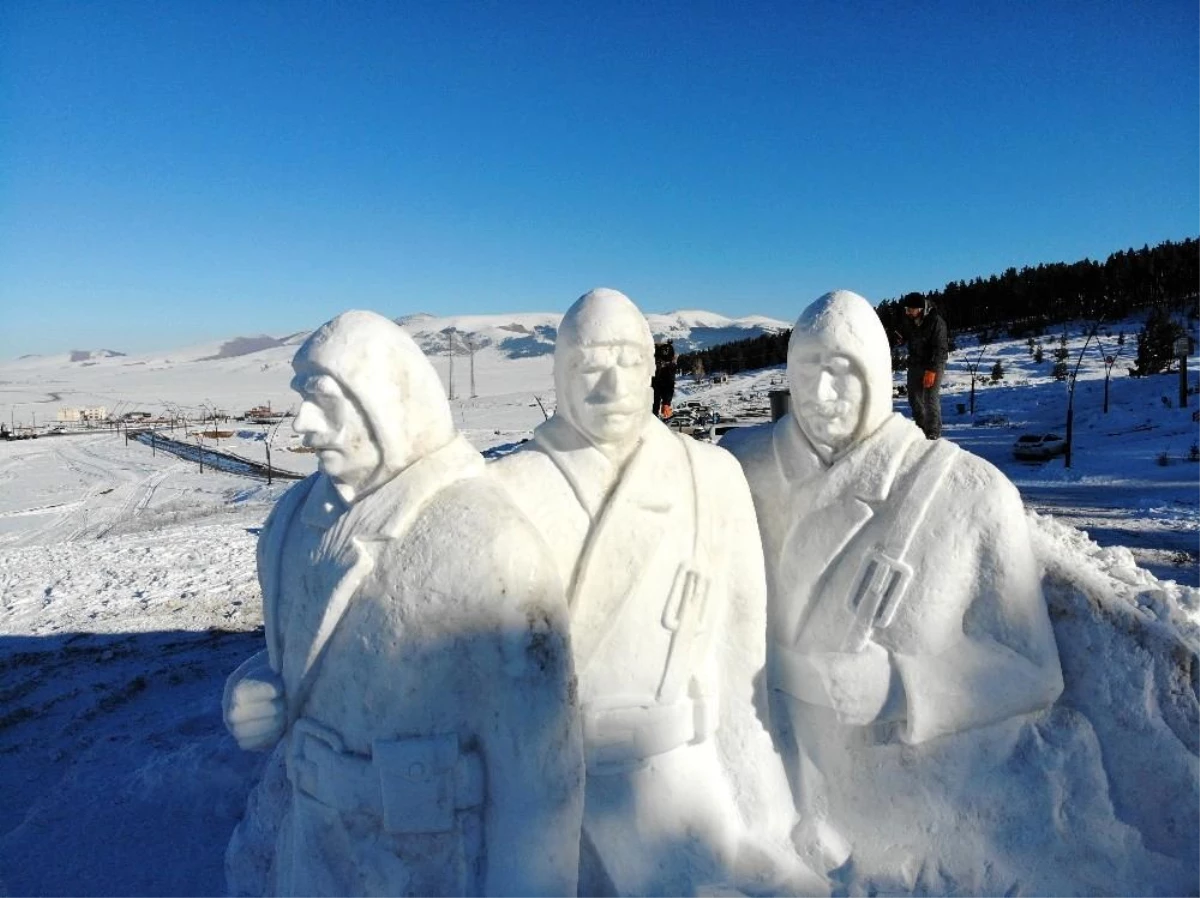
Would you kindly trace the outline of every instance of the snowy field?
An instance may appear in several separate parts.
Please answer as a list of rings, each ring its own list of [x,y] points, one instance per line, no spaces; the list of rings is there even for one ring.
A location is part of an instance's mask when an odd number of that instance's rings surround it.
[[[84,433],[0,444],[0,888],[0,894],[150,895],[223,893],[222,852],[264,759],[238,751],[220,722],[220,694],[226,674],[261,645],[261,607],[254,569],[255,536],[274,500],[289,486],[212,471],[110,432]],[[1090,349],[1076,391],[1074,466],[1066,470],[1061,458],[1035,464],[1014,461],[1010,448],[1020,433],[1063,432],[1067,388],[1050,377],[1054,340],[1046,337],[1045,362],[1036,365],[1023,341],[998,342],[984,351],[981,374],[1000,358],[1006,377],[976,386],[976,415],[956,413],[970,386],[965,365],[979,350],[961,336],[942,392],[947,437],[997,464],[1016,483],[1029,507],[1068,688],[1043,726],[1051,734],[1074,726],[1072,784],[1088,793],[1087,818],[1059,822],[1099,853],[1055,860],[1068,872],[1032,880],[1055,892],[1099,894],[1195,894],[1199,890],[1200,788],[1197,702],[1200,632],[1197,550],[1200,537],[1200,464],[1188,459],[1199,433],[1191,414],[1200,397],[1177,409],[1177,375],[1135,379],[1114,368],[1109,414],[1102,414],[1104,363]],[[43,422],[61,405],[103,404],[149,410],[212,404],[234,411],[269,401],[280,410],[293,404],[288,362],[299,340],[287,338],[259,351],[221,358],[221,345],[193,351],[185,358],[28,359],[0,365],[0,399],[18,419],[36,407]],[[494,344],[475,352],[475,396],[471,399],[464,358],[455,358],[455,420],[480,450],[525,438],[554,406],[551,358],[544,352],[517,356]],[[763,420],[769,392],[783,383],[779,368],[697,385],[681,377],[676,406],[692,401],[718,410],[724,419]],[[853,883],[850,891],[978,893],[1001,881],[941,882],[917,870],[909,883]],[[313,469],[312,456],[286,452],[294,440],[285,423],[274,435],[273,463],[302,474]],[[264,431],[240,424],[220,448],[262,461]],[[1131,362],[1136,324],[1130,322],[1124,358]],[[1083,339],[1070,339],[1072,368]]]

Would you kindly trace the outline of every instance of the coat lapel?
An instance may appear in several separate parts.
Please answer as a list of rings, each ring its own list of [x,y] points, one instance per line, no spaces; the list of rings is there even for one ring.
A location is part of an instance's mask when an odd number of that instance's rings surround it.
[[[293,644],[288,646],[288,704],[292,719],[298,716],[312,685],[314,674],[333,633],[348,607],[350,600],[374,565],[372,554],[366,548],[362,535],[360,522],[367,504],[383,497],[373,494],[352,505],[325,534],[314,559],[311,580],[315,594],[308,599],[317,605],[307,616],[296,621],[301,626],[293,630]],[[306,641],[302,636],[312,634]]]
[[[457,436],[451,443],[414,463],[378,489],[355,503],[325,535],[315,561],[318,598],[328,596],[308,647],[296,645],[289,650],[304,658],[298,677],[299,685],[289,696],[289,707],[293,718],[298,716],[319,670],[321,661],[356,592],[375,567],[375,559],[386,542],[402,538],[414,519],[435,494],[456,480],[477,475],[483,471],[483,459],[462,436]]]
[[[688,463],[674,437],[655,419],[644,430],[641,444],[627,463],[625,470],[595,519],[581,555],[570,593],[572,632],[577,671],[582,673],[609,631],[661,548],[675,509],[681,500],[691,503],[691,488],[685,488],[680,475],[686,473]]]
[[[286,492],[273,510],[261,533],[256,549],[258,575],[263,602],[264,629],[271,669],[281,673],[284,641],[283,624],[279,618],[280,568],[283,563],[285,540],[293,525],[293,520],[304,506],[316,483],[322,475],[316,474],[309,477]]]

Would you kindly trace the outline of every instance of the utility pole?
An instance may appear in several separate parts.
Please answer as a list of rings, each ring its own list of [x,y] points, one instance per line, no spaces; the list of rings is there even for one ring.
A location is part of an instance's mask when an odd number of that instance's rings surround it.
[[[448,397],[451,401],[455,399],[453,372],[453,357],[454,359],[453,344],[454,328],[452,327],[447,329],[448,343],[449,367],[449,382]]]
[[[1179,362],[1179,407],[1184,409],[1187,405],[1187,361],[1189,345],[1188,336],[1181,336],[1175,340],[1173,348]]]
[[[219,434],[217,420],[217,408],[213,402],[209,399],[205,399],[208,405],[206,410],[208,411],[211,417],[212,425],[212,433],[215,443],[219,446]]]
[[[469,335],[466,341],[469,353],[470,367],[470,395],[472,399],[477,398],[474,362],[474,355],[475,347],[473,338]]]
[[[265,444],[267,463],[267,484],[272,485],[271,443],[276,432],[282,423],[282,419],[272,427],[268,429]]]

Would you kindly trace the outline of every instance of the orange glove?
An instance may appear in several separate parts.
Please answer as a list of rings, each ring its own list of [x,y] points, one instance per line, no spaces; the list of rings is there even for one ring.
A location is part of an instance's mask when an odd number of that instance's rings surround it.
[[[923,386],[925,389],[929,389],[933,388],[936,382],[937,372],[928,370],[924,372],[923,382]]]

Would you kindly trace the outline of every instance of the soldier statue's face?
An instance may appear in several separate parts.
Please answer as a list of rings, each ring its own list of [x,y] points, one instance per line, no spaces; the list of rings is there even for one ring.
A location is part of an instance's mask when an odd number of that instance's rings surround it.
[[[566,395],[558,397],[566,419],[595,445],[619,445],[637,437],[651,412],[652,395],[649,384],[654,368],[652,353],[639,343],[617,342],[579,346],[572,351],[568,359],[569,370],[566,379]]]
[[[800,427],[811,442],[828,448],[832,454],[839,454],[853,443],[864,407],[865,393],[864,379],[856,363],[848,356],[814,347],[811,351],[801,353],[789,360],[788,375],[791,386],[794,413]]]
[[[294,431],[301,436],[303,445],[315,450],[321,471],[335,480],[357,488],[366,482],[381,464],[382,456],[369,425],[358,406],[344,391],[336,379],[324,374],[306,375],[298,373],[291,385],[302,397],[300,409],[292,423]]]

